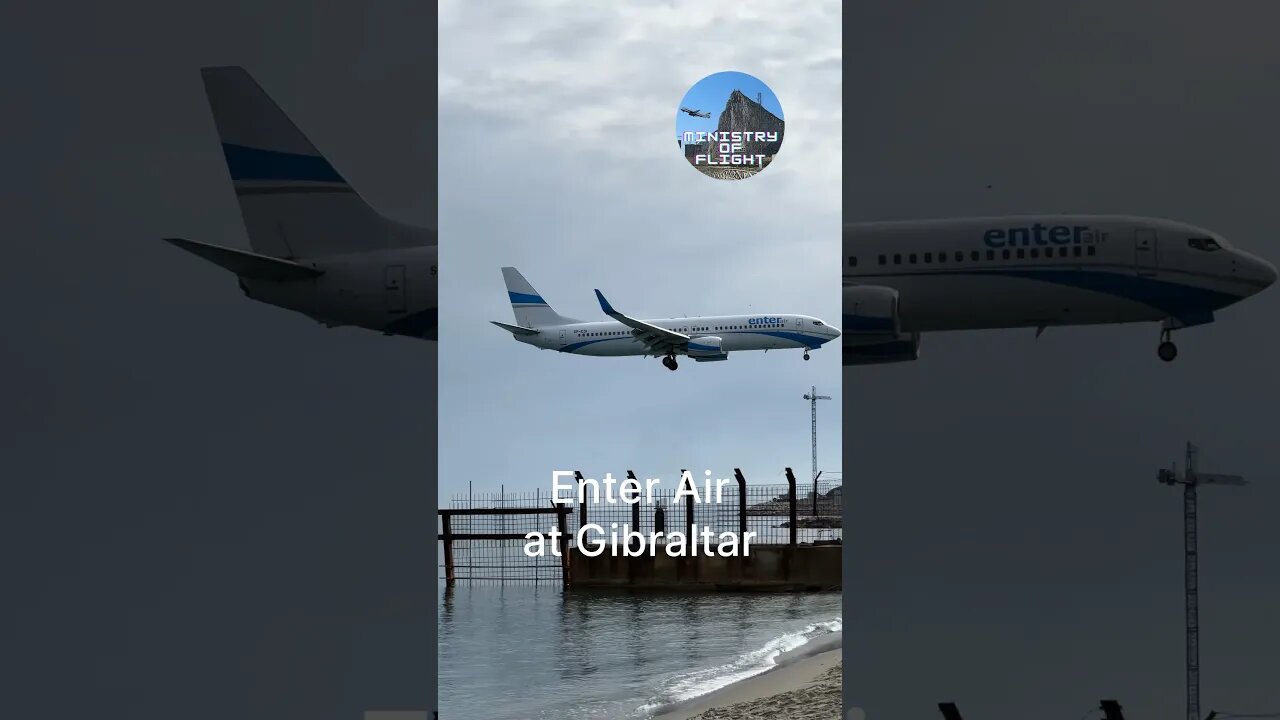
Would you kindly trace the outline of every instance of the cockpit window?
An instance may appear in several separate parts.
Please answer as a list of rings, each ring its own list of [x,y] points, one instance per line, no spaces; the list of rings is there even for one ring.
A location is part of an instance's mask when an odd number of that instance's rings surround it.
[[[1215,251],[1222,248],[1213,238],[1190,238],[1187,243],[1191,248],[1207,252]]]
[[[816,321],[812,321],[815,326],[822,326],[823,324],[823,322],[814,320]]]

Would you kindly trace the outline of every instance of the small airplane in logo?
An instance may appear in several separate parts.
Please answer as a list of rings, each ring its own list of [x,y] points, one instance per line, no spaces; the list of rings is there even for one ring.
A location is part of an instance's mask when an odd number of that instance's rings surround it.
[[[709,111],[706,112],[682,106],[679,110],[693,117],[704,118],[710,118],[710,114]]]

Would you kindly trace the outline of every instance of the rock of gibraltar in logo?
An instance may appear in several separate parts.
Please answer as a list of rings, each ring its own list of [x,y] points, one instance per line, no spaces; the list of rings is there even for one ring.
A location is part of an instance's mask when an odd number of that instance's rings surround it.
[[[717,179],[736,180],[753,176],[772,163],[782,144],[785,125],[781,105],[771,89],[753,76],[738,72],[721,72],[703,78],[686,93],[676,114],[677,143],[688,163],[703,174]]]

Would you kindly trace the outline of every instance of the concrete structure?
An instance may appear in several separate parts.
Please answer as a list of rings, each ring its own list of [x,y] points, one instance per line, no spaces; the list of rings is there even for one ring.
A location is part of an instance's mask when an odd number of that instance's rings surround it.
[[[693,591],[830,591],[842,589],[841,544],[806,545],[752,545],[748,556],[724,557],[714,556],[668,557],[660,546],[654,556],[628,557],[612,555],[608,550],[595,557],[589,557],[576,547],[571,548],[569,566],[572,577],[569,587],[573,589],[604,588]]]

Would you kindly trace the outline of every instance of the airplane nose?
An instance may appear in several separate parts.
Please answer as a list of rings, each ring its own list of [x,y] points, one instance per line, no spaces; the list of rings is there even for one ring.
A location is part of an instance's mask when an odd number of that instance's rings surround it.
[[[833,340],[840,337],[842,333],[839,329],[832,326],[831,329],[833,334],[832,338]]]
[[[1261,270],[1262,279],[1266,286],[1269,286],[1277,281],[1277,271],[1275,266],[1271,263],[1258,257],[1258,263]]]
[[[1241,264],[1247,272],[1247,278],[1258,286],[1259,291],[1275,283],[1277,279],[1277,269],[1273,264],[1262,258],[1247,252],[1237,251],[1237,257],[1241,260]]]

